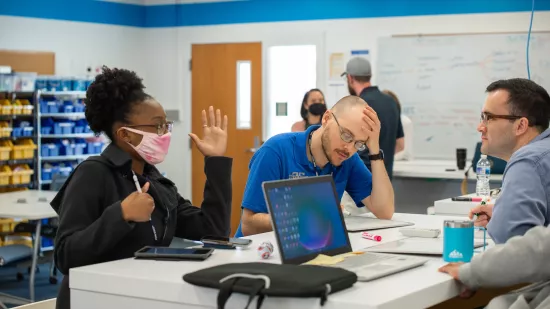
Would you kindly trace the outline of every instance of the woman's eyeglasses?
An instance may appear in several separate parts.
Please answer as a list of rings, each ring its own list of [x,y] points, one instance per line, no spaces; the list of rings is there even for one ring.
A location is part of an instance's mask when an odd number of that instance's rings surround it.
[[[132,125],[126,126],[130,128],[143,127],[153,127],[157,129],[157,133],[160,137],[161,136],[169,132],[172,132],[173,125],[173,121],[166,121],[168,122],[160,123],[155,125],[151,124],[139,125]]]

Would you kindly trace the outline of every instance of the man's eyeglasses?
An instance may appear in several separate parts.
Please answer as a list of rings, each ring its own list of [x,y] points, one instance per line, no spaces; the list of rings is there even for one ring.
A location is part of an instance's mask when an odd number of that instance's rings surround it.
[[[331,113],[339,128],[340,132],[340,136],[343,141],[347,143],[351,143],[354,141],[353,136],[353,135],[343,130],[343,129],[340,125],[334,113],[331,112]],[[358,151],[364,151],[366,148],[366,143],[362,141],[355,141],[354,146]]]
[[[523,118],[523,116],[511,115],[499,115],[491,114],[486,112],[482,112],[481,114],[480,121],[485,125],[487,125],[488,121],[492,120],[493,119],[499,119],[514,120],[518,119]]]
[[[133,125],[125,126],[130,128],[145,127],[153,127],[157,129],[157,133],[160,137],[161,136],[169,132],[172,132],[173,124],[173,122],[172,121],[168,121],[164,123],[154,124],[156,125],[151,124],[147,125]]]

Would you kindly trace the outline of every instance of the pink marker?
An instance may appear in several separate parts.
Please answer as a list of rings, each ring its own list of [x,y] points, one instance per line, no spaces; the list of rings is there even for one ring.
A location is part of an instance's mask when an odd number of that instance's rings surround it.
[[[371,234],[367,232],[363,232],[362,235],[363,238],[375,241],[379,241],[378,242],[382,240],[382,237],[378,235]]]

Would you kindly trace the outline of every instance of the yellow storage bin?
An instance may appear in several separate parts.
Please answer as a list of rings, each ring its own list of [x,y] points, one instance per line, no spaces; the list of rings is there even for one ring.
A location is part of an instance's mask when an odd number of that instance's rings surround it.
[[[24,245],[28,246],[32,248],[33,245],[32,240],[29,236],[7,236],[6,235],[5,240],[3,245]]]
[[[13,129],[8,122],[4,121],[0,121],[0,137],[10,137],[13,130]]]
[[[20,100],[16,100],[12,102],[12,114],[15,115],[21,115],[22,113],[23,107]]]
[[[12,166],[12,172],[11,183],[12,185],[23,184],[27,184],[31,182],[31,177],[34,173],[34,171],[26,164],[22,165]]]
[[[8,233],[13,232],[15,225],[19,222],[16,222],[12,219],[4,219],[0,218],[0,233]]]
[[[10,167],[6,165],[0,167],[0,185],[8,185],[10,182],[10,177],[12,176],[12,172]]]
[[[12,159],[16,160],[23,159],[30,159],[34,158],[35,152],[36,151],[34,151],[37,147],[31,139],[26,139],[22,140],[19,140],[16,145],[13,145]]]
[[[25,115],[32,115],[33,113],[34,107],[35,106],[31,104],[29,100],[20,100],[20,101],[22,105],[22,114]]]
[[[13,115],[31,115],[33,111],[34,107],[35,106],[31,105],[30,101],[25,99],[18,99],[13,102],[12,107],[12,111]]]
[[[11,115],[12,113],[13,108],[10,102],[11,101],[4,99],[6,100],[0,100],[0,115]]]
[[[2,161],[9,160],[10,158],[13,147],[13,145],[11,141],[7,140],[8,141],[0,141],[0,161]]]

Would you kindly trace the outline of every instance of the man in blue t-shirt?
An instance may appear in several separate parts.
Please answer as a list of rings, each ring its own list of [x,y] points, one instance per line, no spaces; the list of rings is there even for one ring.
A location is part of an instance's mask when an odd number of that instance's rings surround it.
[[[265,142],[252,158],[249,167],[249,174],[242,203],[241,223],[236,233],[236,237],[246,236],[271,231],[272,227],[262,189],[262,182],[267,181],[332,174],[339,198],[347,191],[359,207],[365,205],[377,218],[390,219],[394,212],[394,192],[384,164],[384,156],[379,147],[380,122],[374,110],[359,97],[347,96],[336,103],[332,109],[323,114],[320,126],[312,126],[304,132],[288,133],[276,135]],[[356,152],[368,148],[370,152],[372,175]]]

